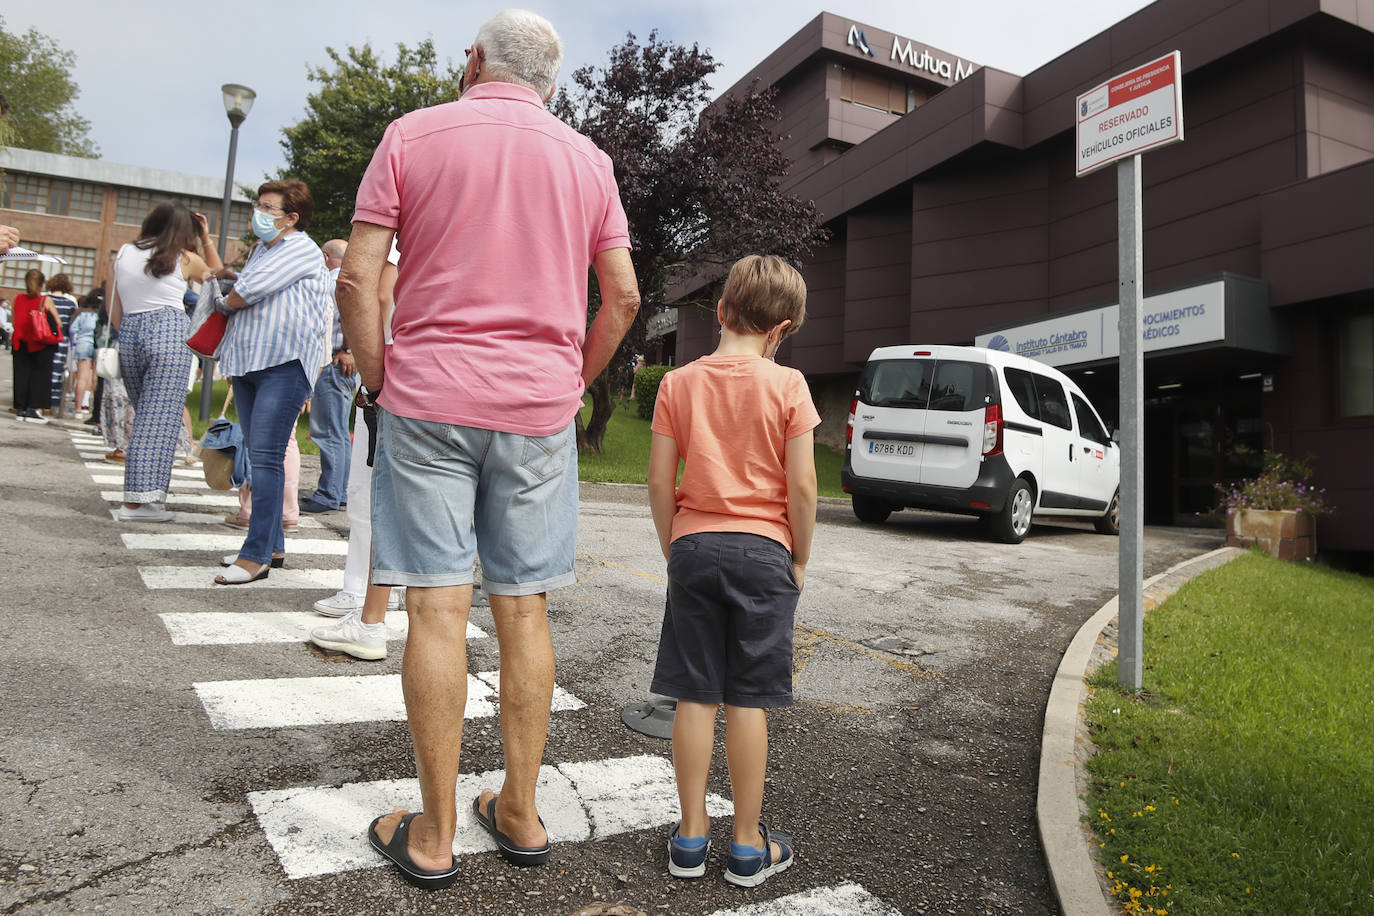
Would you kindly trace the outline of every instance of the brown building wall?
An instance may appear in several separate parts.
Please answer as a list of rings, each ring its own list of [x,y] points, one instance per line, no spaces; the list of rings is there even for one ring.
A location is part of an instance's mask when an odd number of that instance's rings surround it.
[[[851,215],[847,221],[844,285],[843,344],[841,356],[846,363],[861,365],[875,347],[907,339],[910,321],[909,295],[912,255],[912,226],[909,200],[899,196],[880,207]]]

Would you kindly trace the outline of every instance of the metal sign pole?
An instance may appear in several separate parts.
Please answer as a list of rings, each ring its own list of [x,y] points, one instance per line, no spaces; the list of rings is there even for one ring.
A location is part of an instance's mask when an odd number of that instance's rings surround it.
[[[1143,427],[1143,365],[1139,313],[1143,287],[1142,192],[1140,155],[1123,158],[1117,167],[1119,254],[1119,402],[1121,429],[1120,520],[1118,623],[1118,684],[1138,692],[1142,689],[1143,667]]]

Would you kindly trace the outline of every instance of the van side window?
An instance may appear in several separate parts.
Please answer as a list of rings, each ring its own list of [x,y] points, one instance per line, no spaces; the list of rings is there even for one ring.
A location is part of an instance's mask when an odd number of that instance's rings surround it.
[[[1031,373],[1020,369],[1007,367],[1004,372],[1007,383],[1017,404],[1029,417],[1039,419],[1040,413],[1033,380]]]
[[[984,406],[983,394],[986,383],[986,372],[982,364],[946,360],[938,363],[928,409],[942,411],[965,412],[980,409]]]
[[[1062,385],[1054,379],[1030,372],[1034,383],[1036,396],[1039,407],[1039,419],[1061,428],[1072,429],[1073,425],[1066,396]]]
[[[859,391],[860,399],[866,404],[877,407],[908,407],[925,409],[930,396],[930,386],[934,365],[934,360],[912,360],[887,360],[869,363],[860,380]]]
[[[1105,445],[1109,443],[1109,438],[1095,414],[1085,401],[1076,394],[1072,395],[1073,404],[1081,436],[1092,441]]]

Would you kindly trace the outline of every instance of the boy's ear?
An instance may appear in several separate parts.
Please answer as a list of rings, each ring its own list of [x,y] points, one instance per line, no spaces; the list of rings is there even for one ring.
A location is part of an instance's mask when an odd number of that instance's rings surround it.
[[[723,325],[724,323],[724,318],[723,297],[717,301],[716,315],[718,324]]]

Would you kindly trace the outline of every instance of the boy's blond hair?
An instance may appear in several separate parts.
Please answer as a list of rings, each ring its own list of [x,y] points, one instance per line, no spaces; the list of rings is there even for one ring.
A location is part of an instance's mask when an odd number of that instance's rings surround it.
[[[726,327],[738,333],[764,333],[786,319],[792,322],[782,335],[789,336],[800,328],[805,318],[806,291],[805,282],[798,271],[780,257],[751,255],[738,260],[729,271],[722,297],[723,320]]]

